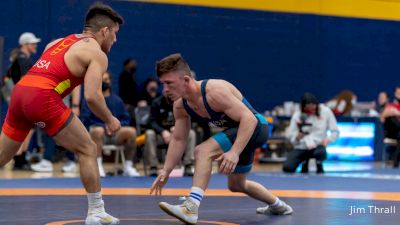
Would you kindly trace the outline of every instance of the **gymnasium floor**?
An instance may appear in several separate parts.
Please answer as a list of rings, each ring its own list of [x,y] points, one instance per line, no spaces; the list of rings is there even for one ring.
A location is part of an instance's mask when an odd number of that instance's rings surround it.
[[[367,225],[371,224],[386,225],[399,224],[398,220],[400,213],[400,171],[392,168],[381,169],[379,165],[364,163],[338,163],[332,162],[325,165],[327,171],[323,176],[312,173],[305,175],[298,174],[288,175],[279,172],[279,166],[268,166],[258,165],[249,178],[263,184],[294,208],[294,215],[284,216],[258,215],[254,210],[264,204],[247,197],[226,190],[226,177],[219,174],[213,174],[209,188],[200,208],[200,220],[198,224],[210,224],[233,225],[239,224],[258,225],[289,225],[293,224],[306,225],[318,225],[322,224],[331,225]],[[17,174],[0,168],[0,225],[60,225],[65,224],[74,225],[83,224],[87,208],[87,201],[78,176],[65,177],[56,172],[51,178],[36,178],[39,176],[28,172],[16,178],[9,174]],[[172,203],[180,203],[179,196],[187,195],[191,184],[191,177],[183,177],[171,178],[162,196],[148,196],[149,188],[154,178],[148,177],[129,178],[123,177],[108,177],[102,179],[104,198],[108,212],[121,219],[121,224],[131,225],[150,224],[170,225],[182,223],[168,216],[158,208],[158,202],[165,201]],[[351,209],[358,213],[350,213]]]

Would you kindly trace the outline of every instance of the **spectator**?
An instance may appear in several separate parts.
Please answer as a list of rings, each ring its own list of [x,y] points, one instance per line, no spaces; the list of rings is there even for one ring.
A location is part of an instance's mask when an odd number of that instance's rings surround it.
[[[311,158],[315,158],[317,163],[317,173],[324,173],[322,161],[325,160],[327,155],[326,150],[326,146],[337,139],[339,133],[335,116],[329,108],[319,103],[317,99],[311,93],[305,93],[301,99],[300,109],[294,113],[291,119],[287,135],[289,140],[294,146],[294,150],[289,153],[287,159],[284,164],[283,167],[284,172],[294,173],[299,164]],[[302,172],[308,172],[308,165],[302,168]],[[330,136],[327,135],[327,131],[330,131]]]
[[[124,70],[120,73],[119,80],[119,95],[127,107],[135,107],[137,104],[139,91],[135,76],[136,76],[137,64],[136,60],[132,59],[127,59],[123,62]]]
[[[151,109],[150,122],[152,129],[146,130],[146,141],[144,151],[144,157],[150,166],[150,176],[157,176],[157,165],[158,163],[156,154],[157,146],[161,144],[169,145],[172,135],[174,128],[174,122],[173,109],[172,102],[162,95],[154,99],[151,105]],[[196,135],[194,130],[190,130],[188,141],[182,162],[184,169],[184,176],[193,176],[193,172],[194,150],[196,143]]]
[[[384,109],[389,103],[390,102],[388,93],[384,91],[382,91],[378,94],[377,103],[375,109],[379,114],[383,112]]]
[[[387,120],[388,119],[393,121],[394,125],[397,125],[399,117],[400,117],[400,86],[399,86],[395,88],[394,97],[393,103],[387,104],[387,105],[382,112],[380,117],[381,121],[385,123]],[[396,134],[396,135],[392,137],[397,137],[400,136]]]
[[[160,93],[158,92],[159,86],[157,78],[151,77],[144,82],[144,90],[140,93],[139,98],[138,105],[136,106],[149,106],[153,103],[152,102],[156,97],[160,96]]]
[[[354,93],[349,90],[343,90],[331,100],[327,103],[327,106],[332,109],[335,115],[340,116],[350,116],[354,105],[355,105],[357,101],[357,97]]]
[[[13,81],[15,85],[26,73],[33,65],[33,63],[31,59],[31,56],[37,52],[37,43],[39,43],[41,39],[36,37],[33,33],[28,32],[22,33],[19,38],[19,49],[17,53],[17,55],[8,72],[7,76],[9,76]]]
[[[393,102],[386,105],[380,116],[381,122],[383,123],[384,129],[384,136],[388,138],[397,140],[398,142],[400,139],[400,86],[397,86],[395,89]],[[399,146],[394,153],[394,162],[393,166],[396,168],[399,167],[400,155],[400,151]]]
[[[115,117],[121,122],[121,129],[116,132],[115,136],[106,136],[105,124],[90,111],[86,101],[82,102],[81,119],[86,127],[88,128],[92,139],[97,145],[97,156],[100,176],[105,177],[106,175],[102,163],[102,146],[105,144],[110,144],[125,145],[125,153],[126,161],[123,174],[126,176],[138,176],[140,175],[134,167],[132,160],[136,151],[136,129],[129,126],[130,122],[130,117],[125,107],[121,98],[111,93],[111,74],[107,72],[103,74],[102,91],[106,101],[107,106]]]
[[[6,103],[9,104],[12,91],[15,85],[9,74],[10,72],[11,74],[11,68],[14,62],[17,58],[19,52],[19,48],[15,48],[11,50],[9,54],[9,62],[10,64],[5,75],[3,76],[2,81],[2,85],[1,90],[2,96]]]

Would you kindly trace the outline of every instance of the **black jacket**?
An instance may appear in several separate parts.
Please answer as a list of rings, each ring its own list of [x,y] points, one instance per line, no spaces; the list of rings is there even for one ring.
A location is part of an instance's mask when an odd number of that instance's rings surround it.
[[[167,102],[167,99],[162,95],[156,98],[152,101],[151,108],[151,113],[150,120],[151,128],[155,130],[155,132],[159,134],[164,130],[168,130],[173,126],[174,126],[173,105]]]

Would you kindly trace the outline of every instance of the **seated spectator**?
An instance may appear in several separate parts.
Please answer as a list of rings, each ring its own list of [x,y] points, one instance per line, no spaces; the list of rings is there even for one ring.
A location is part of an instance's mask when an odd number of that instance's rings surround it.
[[[157,165],[158,163],[156,155],[157,145],[162,144],[169,145],[173,133],[174,127],[174,122],[173,109],[172,102],[162,95],[153,100],[151,105],[151,109],[150,122],[152,129],[146,130],[146,140],[144,152],[145,158],[150,166],[150,176],[157,176]],[[186,148],[182,162],[184,169],[184,176],[193,176],[193,172],[194,150],[196,143],[196,137],[195,133],[192,129],[189,134],[187,147]]]
[[[92,140],[97,144],[98,152],[98,163],[100,176],[104,178],[106,174],[102,165],[102,146],[105,144],[110,144],[125,145],[125,151],[126,163],[125,163],[123,175],[128,176],[139,176],[139,174],[134,167],[132,160],[136,151],[136,129],[129,126],[130,122],[130,117],[120,97],[111,93],[111,76],[108,72],[103,75],[102,91],[106,101],[107,106],[115,117],[120,120],[122,128],[113,136],[106,135],[105,126],[104,122],[97,117],[90,111],[86,101],[82,101],[81,120],[89,130]]]
[[[327,106],[332,109],[333,113],[337,116],[350,116],[354,105],[355,105],[357,101],[357,97],[354,93],[349,90],[343,90],[331,100],[327,102]]]
[[[379,114],[382,113],[385,108],[390,102],[389,96],[387,92],[383,91],[381,91],[378,95],[378,97],[376,103],[375,109]]]
[[[294,173],[299,164],[312,158],[315,158],[317,163],[317,173],[323,173],[324,171],[322,162],[326,159],[327,155],[326,150],[326,146],[337,139],[339,133],[335,116],[329,108],[319,103],[317,99],[311,93],[305,93],[301,99],[300,106],[300,110],[297,110],[292,116],[288,130],[287,137],[294,146],[294,150],[289,153],[283,167],[283,172]],[[302,168],[302,172],[308,172],[308,164],[307,167]],[[330,131],[330,136],[327,135],[327,131]]]
[[[144,82],[144,89],[139,95],[138,102],[137,106],[141,106],[141,107],[145,106],[149,106],[151,105],[153,100],[160,95],[159,91],[158,93],[159,85],[157,78],[151,77]]]

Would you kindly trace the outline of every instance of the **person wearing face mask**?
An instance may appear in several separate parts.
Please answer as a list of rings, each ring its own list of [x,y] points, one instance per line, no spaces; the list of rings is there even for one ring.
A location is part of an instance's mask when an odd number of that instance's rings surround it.
[[[139,96],[139,100],[137,106],[142,107],[151,105],[153,100],[159,96],[160,96],[160,93],[158,92],[159,86],[157,78],[151,77],[144,82],[144,90]]]
[[[138,97],[138,84],[137,84],[135,76],[136,76],[137,64],[136,60],[130,58],[128,59],[127,59],[123,62],[124,70],[120,73],[119,78],[119,95],[123,101],[125,105],[129,108],[134,107],[137,105]]]
[[[380,116],[381,122],[383,123],[384,131],[384,136],[387,138],[394,139],[398,141],[400,140],[400,85],[395,88],[394,96],[394,100],[393,102],[386,105]],[[394,154],[394,162],[393,167],[397,168],[398,166],[399,168],[400,154],[400,147],[397,147],[397,148]]]
[[[106,135],[105,126],[104,122],[99,119],[96,115],[91,112],[85,101],[82,103],[81,119],[86,127],[88,128],[91,138],[97,144],[97,158],[100,176],[105,178],[106,174],[102,164],[102,146],[105,144],[110,144],[125,145],[125,152],[126,162],[124,166],[124,170],[123,175],[132,177],[140,175],[134,167],[132,160],[136,151],[136,129],[130,126],[131,119],[126,108],[124,106],[122,99],[116,95],[111,93],[111,76],[109,72],[103,73],[102,90],[107,106],[115,117],[121,121],[121,129],[116,132],[114,136]]]
[[[331,110],[327,106],[320,104],[314,95],[310,93],[306,93],[301,97],[300,109],[293,114],[288,130],[287,137],[294,146],[294,150],[289,153],[283,167],[283,172],[293,173],[301,163],[306,161],[311,158],[315,158],[317,162],[317,173],[324,173],[322,161],[326,159],[327,155],[326,150],[326,146],[337,139],[339,135],[336,118]],[[308,172],[308,167],[303,167],[301,172]],[[327,133],[328,129],[330,132],[329,137]]]
[[[157,165],[158,163],[156,153],[158,143],[159,144],[164,144],[168,145],[172,139],[174,128],[174,124],[175,122],[173,114],[173,102],[164,94],[154,99],[151,105],[150,123],[151,129],[146,129],[146,138],[144,155],[144,159],[147,160],[150,167],[150,176],[157,176]],[[193,176],[194,151],[195,147],[196,135],[195,131],[192,128],[189,132],[188,141],[184,152],[184,156],[181,162],[184,167],[184,176]]]

